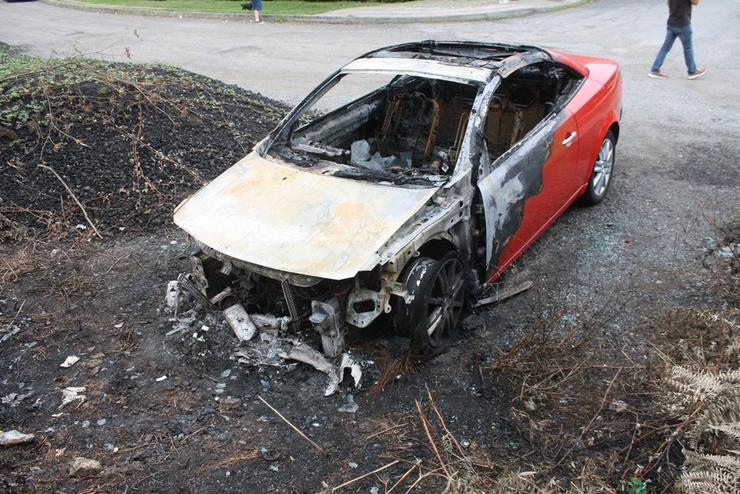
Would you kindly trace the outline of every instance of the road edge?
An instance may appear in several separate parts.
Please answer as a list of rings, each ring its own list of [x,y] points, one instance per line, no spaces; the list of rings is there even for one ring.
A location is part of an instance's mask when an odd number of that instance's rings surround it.
[[[569,4],[550,7],[539,7],[531,8],[523,7],[519,9],[499,12],[468,14],[453,14],[444,16],[384,17],[371,17],[304,15],[264,14],[263,18],[268,21],[280,23],[289,22],[322,24],[356,24],[361,25],[388,24],[435,23],[482,21],[491,21],[528,16],[538,14],[559,11],[583,6],[596,0],[578,0]],[[96,13],[105,13],[186,19],[206,19],[225,20],[239,22],[251,22],[252,18],[248,12],[244,14],[161,11],[146,8],[134,7],[105,6],[89,4],[72,0],[39,0],[43,3],[55,6]]]

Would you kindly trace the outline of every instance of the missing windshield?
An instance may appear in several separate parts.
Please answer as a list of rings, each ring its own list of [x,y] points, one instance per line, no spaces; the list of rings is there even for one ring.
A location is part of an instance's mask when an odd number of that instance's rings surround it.
[[[368,91],[368,84],[372,78],[377,84],[378,76],[358,74],[347,76],[292,119],[271,148],[269,154],[303,167],[313,168],[320,172],[341,176],[394,181],[442,181],[453,173],[463,141],[474,100],[478,90],[476,86],[422,77],[398,76]],[[356,82],[357,77],[363,79],[364,85]]]

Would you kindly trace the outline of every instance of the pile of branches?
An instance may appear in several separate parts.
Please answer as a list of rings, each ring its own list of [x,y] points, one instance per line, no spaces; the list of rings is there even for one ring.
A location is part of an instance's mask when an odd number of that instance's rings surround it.
[[[174,205],[212,179],[249,152],[254,143],[271,131],[287,109],[277,103],[250,92],[171,67],[102,62],[79,57],[47,61],[21,54],[0,44],[0,176],[0,241],[64,237],[75,231],[84,231],[103,236],[126,230],[144,230],[169,223]]]

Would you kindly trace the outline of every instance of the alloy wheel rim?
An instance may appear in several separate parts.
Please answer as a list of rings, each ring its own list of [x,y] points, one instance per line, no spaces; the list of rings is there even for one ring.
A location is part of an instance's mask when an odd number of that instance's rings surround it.
[[[430,344],[434,347],[438,347],[448,338],[458,322],[464,306],[464,289],[465,281],[462,263],[457,258],[450,258],[441,266],[436,275],[431,294],[427,304],[427,336]]]
[[[607,138],[603,142],[599,151],[594,167],[591,185],[593,191],[598,198],[604,194],[609,184],[612,174],[614,159],[614,147],[611,139]]]

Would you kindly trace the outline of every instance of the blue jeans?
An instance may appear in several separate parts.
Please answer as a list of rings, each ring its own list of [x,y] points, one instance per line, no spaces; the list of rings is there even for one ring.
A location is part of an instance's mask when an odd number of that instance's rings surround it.
[[[692,36],[692,29],[690,24],[682,27],[667,26],[667,32],[665,40],[656,58],[652,67],[652,71],[659,72],[667,55],[671,49],[677,37],[680,39],[683,46],[685,62],[690,75],[696,72],[696,66],[693,53]]]

